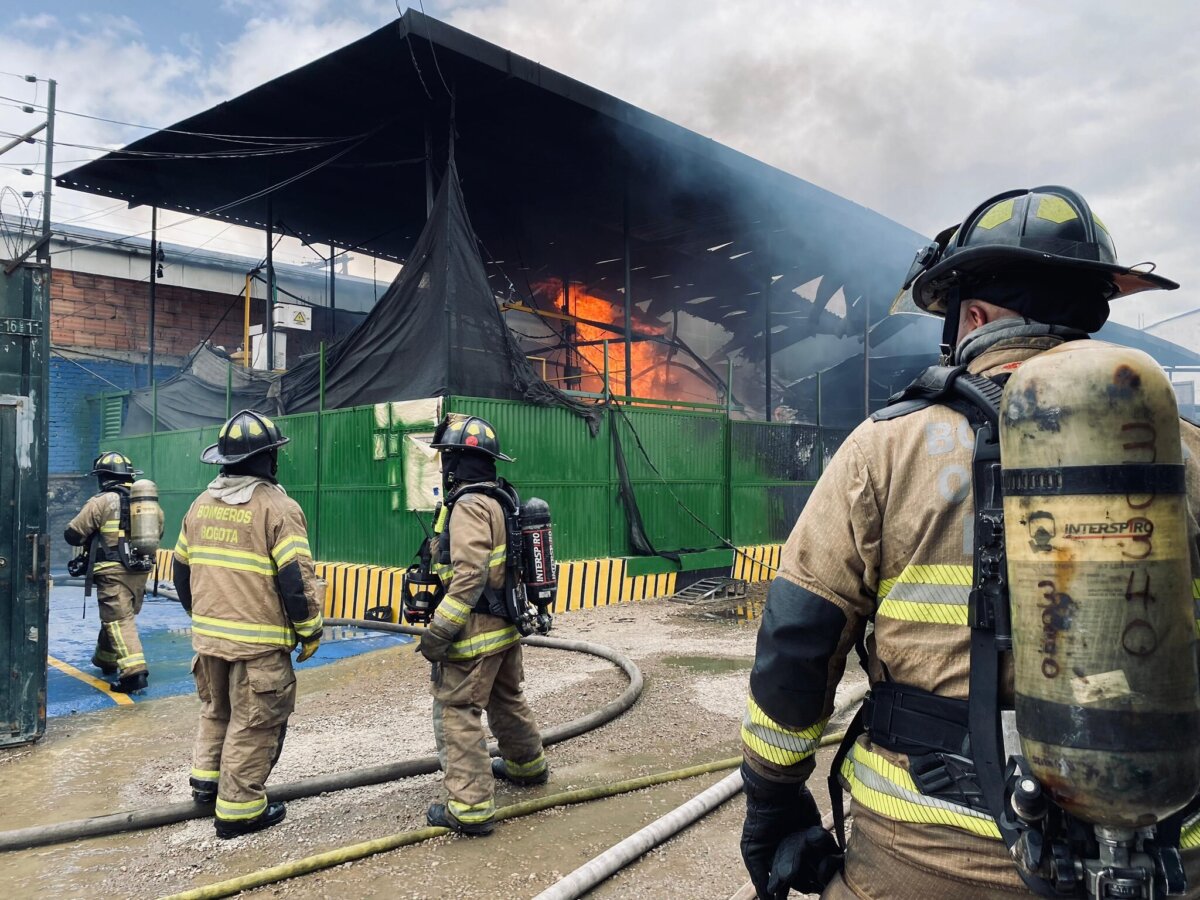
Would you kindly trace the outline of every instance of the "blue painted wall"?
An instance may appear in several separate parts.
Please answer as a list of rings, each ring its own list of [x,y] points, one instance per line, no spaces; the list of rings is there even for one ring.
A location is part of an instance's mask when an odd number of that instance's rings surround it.
[[[98,449],[99,421],[99,404],[87,399],[103,392],[146,386],[148,382],[148,365],[89,358],[66,359],[56,355],[50,359],[50,419],[49,474],[70,474],[90,471],[91,463]],[[157,379],[161,381],[176,373],[177,367],[156,366]]]

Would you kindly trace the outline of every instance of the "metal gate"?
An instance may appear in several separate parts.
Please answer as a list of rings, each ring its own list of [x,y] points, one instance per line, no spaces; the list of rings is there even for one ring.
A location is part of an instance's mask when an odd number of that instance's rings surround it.
[[[21,265],[8,274],[0,267],[0,747],[36,740],[45,730],[48,592],[47,478],[48,400],[48,288],[46,272],[40,265]]]

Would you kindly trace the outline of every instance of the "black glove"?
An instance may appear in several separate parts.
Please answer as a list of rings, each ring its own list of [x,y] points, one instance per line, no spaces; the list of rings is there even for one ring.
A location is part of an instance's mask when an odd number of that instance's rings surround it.
[[[448,657],[451,641],[438,635],[427,627],[420,639],[418,650],[428,661],[436,663],[445,661]]]
[[[844,857],[832,833],[818,825],[789,835],[782,840],[775,854],[767,887],[767,896],[773,898],[786,898],[790,889],[809,894],[819,894],[840,871],[844,861]]]
[[[789,835],[805,835],[812,828],[820,829],[820,814],[812,795],[805,786],[797,784],[773,782],[756,773],[743,762],[742,771],[747,809],[741,840],[742,856],[759,898],[778,900],[786,898],[789,884],[773,876],[776,865],[785,862],[777,853]],[[803,867],[797,867],[790,859],[785,863],[792,867],[789,871],[800,872]],[[808,865],[816,866],[819,861],[813,862],[806,852],[802,855]],[[834,852],[838,847],[833,843]]]

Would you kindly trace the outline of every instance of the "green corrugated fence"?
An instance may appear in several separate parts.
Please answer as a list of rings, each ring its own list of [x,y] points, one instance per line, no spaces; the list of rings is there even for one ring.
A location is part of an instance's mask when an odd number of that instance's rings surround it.
[[[613,447],[613,428],[624,451],[629,476],[649,539],[658,551],[696,550],[720,546],[725,539],[740,547],[784,541],[832,450],[845,434],[806,425],[732,421],[720,412],[634,407],[603,411],[599,433],[593,438],[586,422],[565,409],[483,398],[448,397],[444,410],[481,416],[495,425],[504,448],[517,462],[500,465],[501,474],[517,485],[523,497],[539,496],[549,503],[554,514],[557,558],[564,560],[632,555]],[[432,431],[431,423],[404,424],[393,421],[388,404],[278,417],[277,422],[290,441],[281,451],[279,479],[306,512],[315,556],[322,560],[407,566],[424,533],[406,503],[405,464],[409,434]],[[186,508],[217,472],[199,462],[200,450],[216,440],[216,427],[123,438],[120,447],[158,484],[167,524],[164,546],[172,546]]]

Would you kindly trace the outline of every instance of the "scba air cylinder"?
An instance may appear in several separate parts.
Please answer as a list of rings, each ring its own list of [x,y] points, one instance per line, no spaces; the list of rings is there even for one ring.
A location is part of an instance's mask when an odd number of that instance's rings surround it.
[[[1155,360],[1140,351],[1090,341],[1068,343],[1025,362],[1008,381],[1000,409],[1006,543],[1013,623],[1016,721],[1023,751],[1034,773],[1059,805],[1086,823],[1138,828],[1159,821],[1186,805],[1200,786],[1200,709],[1186,496],[1178,413],[1172,387]]]
[[[523,579],[529,601],[541,609],[553,605],[557,582],[556,564],[554,557],[552,527],[550,509],[547,503],[539,498],[531,498],[521,506],[519,521],[523,539]]]
[[[148,479],[142,479],[133,483],[130,488],[130,525],[129,546],[134,555],[143,558],[153,559],[159,547],[161,531],[161,514],[156,483]]]

